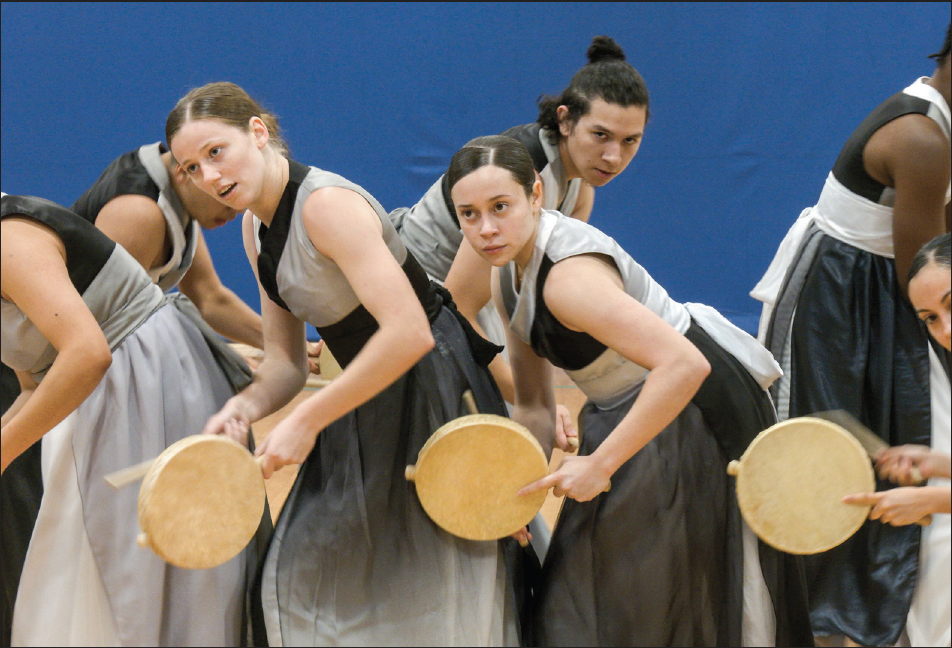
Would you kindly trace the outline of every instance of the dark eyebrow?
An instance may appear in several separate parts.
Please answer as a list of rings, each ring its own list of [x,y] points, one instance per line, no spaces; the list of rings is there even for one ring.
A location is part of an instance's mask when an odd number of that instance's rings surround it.
[[[512,196],[508,194],[501,194],[493,197],[489,199],[489,203],[490,202],[494,201],[500,198],[509,198]],[[465,207],[470,207],[473,205],[465,204],[456,204],[457,209]]]
[[[591,130],[606,133],[610,135],[615,135],[614,131],[603,126],[598,124],[594,124],[591,128]],[[639,137],[643,135],[643,131],[639,131],[631,134],[625,137],[628,138]]]
[[[952,290],[945,293],[940,300],[941,303],[949,299],[952,294]],[[932,312],[932,309],[924,308],[920,308],[922,309],[917,309],[916,313],[921,313]]]

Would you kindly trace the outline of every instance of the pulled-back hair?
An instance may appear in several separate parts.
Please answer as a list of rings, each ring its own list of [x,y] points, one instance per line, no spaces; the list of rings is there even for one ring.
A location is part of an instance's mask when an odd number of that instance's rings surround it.
[[[536,175],[531,156],[523,144],[517,140],[507,136],[495,135],[481,137],[471,140],[453,156],[446,175],[447,195],[459,180],[482,167],[490,165],[508,170],[516,181],[523,189],[528,197],[532,195],[532,189],[536,179]]]
[[[537,121],[542,127],[550,131],[550,137],[557,141],[559,137],[559,120],[556,109],[564,104],[569,110],[564,120],[573,125],[590,110],[592,100],[597,99],[624,107],[645,106],[646,120],[649,115],[649,96],[645,81],[635,68],[626,62],[625,51],[609,36],[596,36],[587,51],[588,64],[584,66],[575,74],[567,88],[557,97],[542,95],[538,101],[540,109]]]
[[[911,282],[914,277],[925,267],[930,263],[934,263],[946,267],[952,267],[952,254],[950,254],[950,234],[946,233],[936,237],[927,243],[918,251],[913,260],[908,275],[908,281]]]
[[[166,127],[166,142],[170,143],[175,134],[189,121],[204,119],[214,119],[238,128],[246,133],[249,129],[249,120],[255,116],[261,118],[268,130],[270,143],[282,154],[287,155],[288,147],[282,137],[276,116],[265,110],[238,85],[228,82],[215,82],[193,89],[180,99],[167,118]]]
[[[952,43],[950,43],[950,36],[952,36],[952,23],[948,26],[943,46],[939,51],[933,54],[929,55],[929,58],[935,59],[937,65],[940,65],[947,61],[950,55],[950,48],[952,48]]]

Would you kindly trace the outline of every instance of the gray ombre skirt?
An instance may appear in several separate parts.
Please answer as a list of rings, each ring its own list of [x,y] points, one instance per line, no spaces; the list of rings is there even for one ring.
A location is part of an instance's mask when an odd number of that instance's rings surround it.
[[[487,370],[476,365],[459,321],[445,307],[431,324],[436,345],[416,366],[377,396],[324,429],[300,472],[279,518],[265,564],[261,594],[270,645],[513,645],[518,643],[517,598],[507,565],[508,541],[475,542],[454,537],[436,526],[427,516],[404,473],[430,435],[444,423],[465,413],[461,400],[464,390],[472,389],[481,412],[505,415],[504,404]]]
[[[258,545],[270,529],[270,515],[266,508],[259,536],[242,554],[216,569],[187,571],[170,565],[136,544],[138,487],[113,490],[102,480],[106,474],[159,455],[171,443],[202,430],[205,423],[234,393],[235,366],[223,368],[221,360],[228,348],[209,339],[208,328],[193,321],[194,306],[172,297],[114,350],[112,364],[97,388],[76,410],[40,440],[43,492],[20,578],[13,617],[12,645],[76,645],[236,646],[248,643],[246,605],[248,589],[257,563]]]

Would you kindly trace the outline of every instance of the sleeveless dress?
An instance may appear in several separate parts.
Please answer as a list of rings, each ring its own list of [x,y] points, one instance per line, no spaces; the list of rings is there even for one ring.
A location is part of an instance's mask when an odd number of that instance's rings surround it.
[[[949,137],[951,112],[943,97],[922,78],[884,102],[867,117],[848,140],[827,180],[816,206],[805,210],[786,236],[767,272],[750,295],[764,302],[760,337],[782,365],[785,375],[771,388],[781,419],[832,409],[846,409],[891,445],[916,443],[950,453],[950,355],[931,339],[899,287],[894,263],[892,228],[894,190],[875,181],[865,172],[862,157],[867,140],[883,125],[905,114],[923,114],[933,119]],[[940,514],[924,529],[915,525],[894,527],[872,520],[840,547],[807,560],[813,627],[817,635],[844,634],[864,645],[895,644],[905,626],[913,645],[950,645],[950,517]],[[892,483],[879,481],[879,489],[894,487]]]
[[[193,260],[200,226],[188,213],[175,191],[161,156],[168,151],[161,143],[156,142],[120,156],[109,165],[93,185],[69,208],[93,224],[102,210],[114,197],[125,195],[142,195],[156,202],[165,218],[168,237],[171,243],[171,252],[168,260],[162,266],[148,270],[149,277],[165,292],[172,290],[189,269]]]
[[[504,404],[485,366],[495,353],[495,348],[477,363],[470,342],[457,314],[447,308],[449,294],[429,282],[424,271],[407,251],[379,203],[363,189],[337,175],[290,161],[290,179],[269,227],[255,220],[259,278],[270,299],[302,320],[313,324],[342,366],[346,367],[378,327],[335,263],[315,249],[304,227],[302,209],[309,194],[323,187],[344,187],[364,197],[382,221],[384,241],[407,275],[428,316],[436,344],[412,369],[374,398],[325,428],[302,466],[277,523],[263,571],[261,597],[270,645],[496,645],[518,643],[516,583],[506,574],[517,548],[514,541],[474,542],[450,536],[429,520],[404,472],[431,434],[442,424],[464,413],[461,395],[472,388],[480,412],[505,414]]]
[[[445,173],[431,187],[414,207],[397,209],[390,213],[390,217],[409,251],[415,256],[431,278],[443,284],[464,238],[452,203]],[[558,147],[550,139],[551,132],[535,123],[512,127],[502,134],[520,140],[529,151],[535,168],[541,175],[546,189],[544,209],[557,209],[569,215],[574,209],[582,181],[579,177],[568,182]],[[505,330],[491,302],[478,315],[477,320],[492,342],[505,346]]]
[[[2,217],[24,216],[50,227],[65,244],[69,278],[99,323],[112,351],[112,364],[95,390],[80,406],[7,469],[2,480],[18,481],[18,468],[36,469],[33,459],[40,463],[42,491],[36,516],[19,579],[12,623],[12,645],[202,645],[235,646],[248,643],[245,596],[257,562],[255,545],[221,567],[209,570],[186,570],[171,566],[136,544],[138,488],[112,489],[103,482],[106,474],[154,457],[176,440],[200,431],[208,417],[251,378],[246,366],[231,362],[219,339],[186,305],[167,298],[150,280],[138,263],[124,250],[84,220],[52,202],[30,197],[2,196]],[[13,302],[2,301],[2,362],[41,381],[58,354]],[[4,529],[8,524],[8,509],[4,508]]]
[[[741,645],[745,584],[752,581],[743,557],[742,523],[726,463],[742,454],[753,437],[776,421],[766,389],[779,374],[779,368],[764,348],[708,306],[676,303],[615,241],[591,226],[553,211],[542,210],[535,246],[520,286],[514,284],[514,263],[499,269],[500,288],[512,331],[538,354],[564,370],[589,399],[580,414],[581,455],[590,455],[627,414],[640,393],[647,371],[586,334],[568,330],[549,312],[541,295],[552,265],[573,255],[596,254],[612,260],[621,275],[625,291],[693,342],[710,362],[713,371],[681,414],[612,476],[612,489],[585,503],[565,499],[543,568],[542,581],[535,605],[534,642],[538,645]],[[776,615],[774,634],[763,639],[783,646],[812,644],[799,559],[760,545],[760,562]],[[752,612],[768,616],[768,609]]]

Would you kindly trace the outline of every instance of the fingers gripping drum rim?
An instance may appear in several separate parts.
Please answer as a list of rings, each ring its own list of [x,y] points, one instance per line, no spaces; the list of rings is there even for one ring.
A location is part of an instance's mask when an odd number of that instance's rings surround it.
[[[264,511],[265,487],[260,467],[247,449],[227,437],[212,435],[194,435],[172,444],[157,458],[143,479],[138,498],[138,519],[142,532],[137,540],[139,544],[150,548],[163,559],[176,566],[193,569],[207,569],[223,564],[240,553],[255,534]]]

